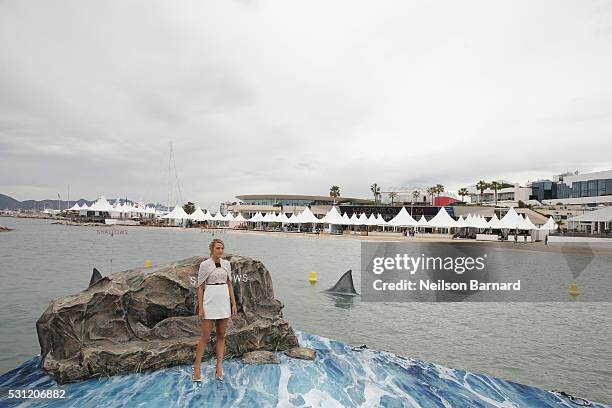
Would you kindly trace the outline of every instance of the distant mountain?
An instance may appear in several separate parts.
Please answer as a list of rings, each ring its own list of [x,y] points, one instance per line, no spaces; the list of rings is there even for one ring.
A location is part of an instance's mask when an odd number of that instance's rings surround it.
[[[19,201],[9,196],[0,193],[0,210],[34,210],[34,209],[42,211],[46,208],[56,210],[58,209],[58,200],[47,199],[45,200],[29,200]],[[74,200],[66,201],[60,199],[59,205],[62,210],[71,207],[75,204]],[[83,198],[76,200],[81,207],[84,203],[90,205],[96,200],[87,200]],[[155,206],[157,203],[147,203],[146,206]],[[107,200],[112,204],[116,199],[112,198]],[[119,199],[123,202],[125,198]],[[160,208],[160,204],[156,205]]]
[[[0,210],[16,210],[20,209],[25,210],[32,210],[34,209],[42,211],[46,208],[51,209],[58,209],[58,200],[29,200],[19,201],[9,196],[0,193]],[[59,206],[63,209],[68,208],[68,201],[59,200]],[[82,199],[77,200],[80,206],[84,203],[90,205],[93,201]],[[74,205],[75,201],[71,200],[70,202],[70,206]]]

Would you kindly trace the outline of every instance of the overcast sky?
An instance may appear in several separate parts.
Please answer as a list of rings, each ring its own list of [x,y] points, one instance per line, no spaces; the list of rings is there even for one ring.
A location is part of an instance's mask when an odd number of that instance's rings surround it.
[[[70,184],[70,198],[124,197],[151,202],[167,200],[169,142],[173,144],[183,198],[213,209],[236,195],[261,193],[328,194],[331,184],[339,185],[343,196],[370,196],[369,186],[375,182],[384,187],[443,184],[448,191],[482,180],[504,179],[522,183],[569,170],[590,171],[612,169],[612,1],[367,1],[195,1],[191,2],[113,1],[4,1],[0,1],[0,192],[20,200],[65,197]]]

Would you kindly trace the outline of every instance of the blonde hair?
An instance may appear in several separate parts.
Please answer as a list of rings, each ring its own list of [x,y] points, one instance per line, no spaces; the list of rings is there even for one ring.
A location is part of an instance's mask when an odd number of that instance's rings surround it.
[[[221,239],[215,238],[210,242],[209,247],[210,255],[212,255],[215,244],[220,243],[224,248],[224,243]]]

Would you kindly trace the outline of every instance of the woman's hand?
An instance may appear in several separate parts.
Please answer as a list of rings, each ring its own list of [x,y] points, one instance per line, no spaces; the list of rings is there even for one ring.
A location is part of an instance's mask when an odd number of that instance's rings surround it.
[[[199,310],[198,316],[199,316],[200,321],[202,321],[202,323],[205,319],[205,312],[204,307],[201,307]]]
[[[232,317],[236,316],[237,314],[237,308],[235,303],[231,305],[231,313]]]

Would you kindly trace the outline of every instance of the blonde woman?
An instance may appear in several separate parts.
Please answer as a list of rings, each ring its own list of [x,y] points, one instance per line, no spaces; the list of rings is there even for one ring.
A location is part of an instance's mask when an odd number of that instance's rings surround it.
[[[216,370],[216,379],[222,381],[223,379],[222,365],[225,343],[225,335],[229,317],[236,315],[237,311],[231,279],[231,269],[230,262],[222,258],[224,251],[224,242],[219,239],[213,239],[209,245],[210,257],[201,263],[198,274],[198,312],[199,318],[202,323],[202,335],[197,347],[192,379],[201,383],[201,361],[211,333],[213,320],[215,322],[216,334],[216,355],[217,359]]]

